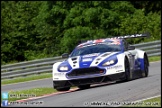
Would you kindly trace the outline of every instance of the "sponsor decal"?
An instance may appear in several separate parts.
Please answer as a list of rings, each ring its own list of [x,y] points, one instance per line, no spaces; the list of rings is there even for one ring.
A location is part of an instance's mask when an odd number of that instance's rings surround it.
[[[86,59],[82,59],[82,62],[92,61],[92,58],[84,58]]]
[[[98,43],[99,44],[112,45],[120,45],[121,44],[120,41],[114,41],[110,42],[106,42]]]
[[[131,38],[136,37],[140,37],[145,36],[145,34],[133,34],[135,35],[130,35],[120,36],[112,38],[109,39],[115,39],[113,38],[117,39],[128,38],[129,38],[133,37]],[[146,35],[146,36],[147,36],[148,35]]]
[[[114,65],[116,66],[110,66],[106,68],[108,69],[117,69],[122,67],[122,65]]]
[[[111,44],[120,45],[120,42],[119,41],[115,41]]]
[[[104,41],[103,39],[99,39],[94,41],[96,42],[94,43],[100,43]]]
[[[53,78],[56,79],[60,79],[58,78]]]
[[[83,58],[95,56],[98,56],[100,54],[98,53],[94,53],[92,54],[84,55]]]
[[[122,72],[124,70],[118,70],[115,72]]]
[[[85,65],[89,65],[87,64],[82,64]]]
[[[66,74],[63,72],[59,72],[61,73],[54,73],[54,76],[64,76]]]

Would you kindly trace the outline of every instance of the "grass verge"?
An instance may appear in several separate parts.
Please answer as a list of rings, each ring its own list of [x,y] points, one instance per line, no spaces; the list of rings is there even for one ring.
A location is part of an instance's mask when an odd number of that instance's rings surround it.
[[[132,105],[126,105],[128,106],[125,105],[121,107],[161,107],[161,97],[162,96],[150,99],[144,101],[138,102],[134,102],[130,104]]]
[[[30,75],[26,77],[18,77],[14,79],[11,79],[1,80],[1,85],[10,84],[16,83],[29,81],[34,80],[48,78],[52,78],[52,74],[50,73],[42,73],[44,74],[36,75]]]
[[[161,56],[151,56],[153,57],[149,57],[149,62],[157,61],[161,60]]]
[[[7,80],[9,79],[3,80],[1,81],[1,85],[10,84],[16,83],[29,81],[34,80],[48,78],[52,78],[52,74],[50,73],[46,73],[44,74],[36,75],[32,75],[25,77],[18,77],[14,79],[11,79]],[[161,60],[161,56],[151,56],[153,57],[149,57],[149,62],[157,61]]]
[[[50,87],[42,87],[40,88],[34,88],[26,90],[24,90],[12,91],[12,90],[8,92],[8,99],[9,103],[10,101],[14,101],[24,99],[30,98],[37,97],[50,94],[57,92],[59,92],[55,89]],[[2,100],[6,100],[7,99],[2,99],[2,94],[1,96],[1,102],[2,104]],[[71,87],[71,89],[75,88],[77,87]]]
[[[46,94],[50,94],[56,92],[56,90],[52,88],[35,88],[26,90],[14,91],[9,91],[8,94],[8,101],[16,101],[17,100],[30,98],[35,97],[41,96]],[[2,97],[1,95],[1,99],[2,101]]]

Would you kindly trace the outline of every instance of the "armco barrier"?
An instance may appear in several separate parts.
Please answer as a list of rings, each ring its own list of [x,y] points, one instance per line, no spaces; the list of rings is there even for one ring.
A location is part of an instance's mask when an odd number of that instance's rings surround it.
[[[34,74],[47,73],[51,73],[52,71],[52,65],[56,62],[65,60],[66,59],[62,59],[61,56],[57,56],[59,57],[55,57],[42,59],[35,60],[23,62],[12,64],[6,65],[2,65],[1,68],[1,79],[16,78],[14,77],[25,76]],[[150,42],[137,44],[134,45],[136,48],[141,49],[147,52],[148,56],[151,57],[149,56],[154,56],[161,55],[161,40],[157,40],[157,41]]]

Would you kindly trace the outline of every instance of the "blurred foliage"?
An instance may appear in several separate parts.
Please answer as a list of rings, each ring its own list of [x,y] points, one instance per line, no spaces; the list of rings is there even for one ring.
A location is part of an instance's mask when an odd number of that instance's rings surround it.
[[[82,39],[95,39],[104,38],[112,36],[117,36],[137,33],[150,32],[151,36],[150,38],[146,38],[130,39],[128,41],[133,44],[161,39],[161,2],[159,1],[156,2],[152,1],[83,1],[21,1],[2,1],[1,4],[1,63],[4,64],[32,60],[42,58],[58,56],[65,52],[70,53],[76,46],[78,41]]]

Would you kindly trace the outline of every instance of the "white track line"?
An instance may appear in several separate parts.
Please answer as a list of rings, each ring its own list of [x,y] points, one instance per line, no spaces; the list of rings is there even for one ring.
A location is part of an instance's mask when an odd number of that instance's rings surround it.
[[[145,101],[146,100],[158,97],[162,96],[160,95],[156,95],[158,96],[154,96],[142,99],[134,101],[135,102]]]
[[[130,102],[135,103],[147,100],[151,99],[162,96],[160,95],[155,95],[157,96],[153,96],[151,97],[145,98],[138,100],[134,101],[130,101]],[[118,105],[112,105],[112,107],[120,107],[125,105],[120,105],[122,104]]]

